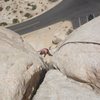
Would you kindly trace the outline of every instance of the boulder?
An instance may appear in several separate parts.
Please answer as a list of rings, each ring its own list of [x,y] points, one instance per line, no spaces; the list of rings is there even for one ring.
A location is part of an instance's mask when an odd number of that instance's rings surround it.
[[[52,43],[55,44],[57,44],[64,40],[65,40],[65,37],[66,39],[71,32],[72,34],[73,28],[70,26],[72,26],[71,22],[66,22],[68,23],[63,22],[62,28],[58,28],[60,29],[57,33],[53,35]],[[66,24],[67,24],[67,25],[66,26]],[[60,25],[60,27],[61,27],[61,26]]]
[[[99,100],[100,98],[100,96],[95,94],[92,90],[92,88],[88,85],[84,84],[86,83],[81,83],[70,79],[63,75],[60,71],[56,70],[51,70],[48,72],[47,73],[43,82],[40,86],[40,87],[37,92],[33,99],[31,100]]]
[[[97,18],[91,21],[77,29],[73,32],[60,44],[56,50],[52,59],[53,66],[58,69],[64,74],[69,77],[80,82],[86,83],[90,85],[94,88],[100,92],[100,26],[100,17]]]
[[[40,57],[34,50],[32,47],[25,43],[19,35],[14,32],[11,31],[7,29],[1,27],[0,30],[0,100],[30,100],[31,94],[31,93],[35,91],[40,80],[39,79],[41,78],[41,74],[43,70],[45,67],[45,65],[43,61]]]

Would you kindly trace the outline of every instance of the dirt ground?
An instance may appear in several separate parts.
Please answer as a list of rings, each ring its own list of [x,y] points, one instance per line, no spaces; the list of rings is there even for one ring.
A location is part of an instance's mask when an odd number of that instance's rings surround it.
[[[36,31],[23,35],[22,36],[24,40],[25,41],[29,43],[31,46],[32,44],[32,46],[35,50],[39,50],[46,47],[47,48],[51,47],[53,44],[52,42],[55,37],[60,37],[58,38],[64,39],[65,38],[65,34],[66,36],[69,29],[72,29],[72,23],[68,21],[63,21],[56,23],[50,26],[46,27],[42,29],[40,29]]]
[[[58,0],[55,2],[51,2],[48,0],[0,0],[0,26],[10,25],[20,23],[29,19],[37,16],[47,11],[55,6],[61,2],[63,0]]]

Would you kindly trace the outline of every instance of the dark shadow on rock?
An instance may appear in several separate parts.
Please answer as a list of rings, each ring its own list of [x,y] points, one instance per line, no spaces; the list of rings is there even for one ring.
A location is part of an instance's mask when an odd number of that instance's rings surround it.
[[[34,74],[30,80],[27,84],[27,88],[25,93],[22,99],[23,100],[32,100],[33,96],[35,95],[37,90],[42,82],[43,82],[45,75],[47,71],[46,69],[42,69],[41,71],[34,73]],[[34,88],[34,89],[33,90],[33,88]]]

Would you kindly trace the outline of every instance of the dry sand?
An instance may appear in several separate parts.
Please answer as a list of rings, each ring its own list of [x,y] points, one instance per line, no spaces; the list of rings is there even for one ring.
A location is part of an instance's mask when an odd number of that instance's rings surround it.
[[[52,8],[61,2],[63,0],[58,0],[55,2],[51,2],[48,0],[20,0],[22,1],[18,0],[0,0],[0,24],[3,23],[3,25],[6,24],[10,25],[22,22],[29,19],[37,16],[43,13]],[[35,6],[36,8],[36,9],[34,8]]]
[[[69,29],[72,28],[72,23],[68,21],[61,21],[59,22],[54,24],[50,26],[46,27],[42,29],[40,29],[36,31],[23,35],[22,36],[25,41],[32,45],[32,46],[35,50],[39,50],[46,47],[47,48],[48,48],[53,45],[52,43],[52,39],[53,41],[55,34],[57,37],[57,35],[61,37],[64,37],[65,39],[65,36]]]

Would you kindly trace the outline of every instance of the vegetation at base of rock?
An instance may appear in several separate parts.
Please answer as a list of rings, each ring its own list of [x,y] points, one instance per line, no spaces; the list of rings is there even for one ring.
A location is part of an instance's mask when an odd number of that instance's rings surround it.
[[[0,23],[0,26],[4,26],[9,25],[5,22],[1,22],[3,23]]]
[[[29,13],[26,13],[24,16],[28,18],[31,18],[33,16]]]
[[[12,20],[14,24],[17,23],[19,23],[19,20],[16,18]]]
[[[68,35],[73,32],[73,29],[69,29],[67,33],[65,34]]]

